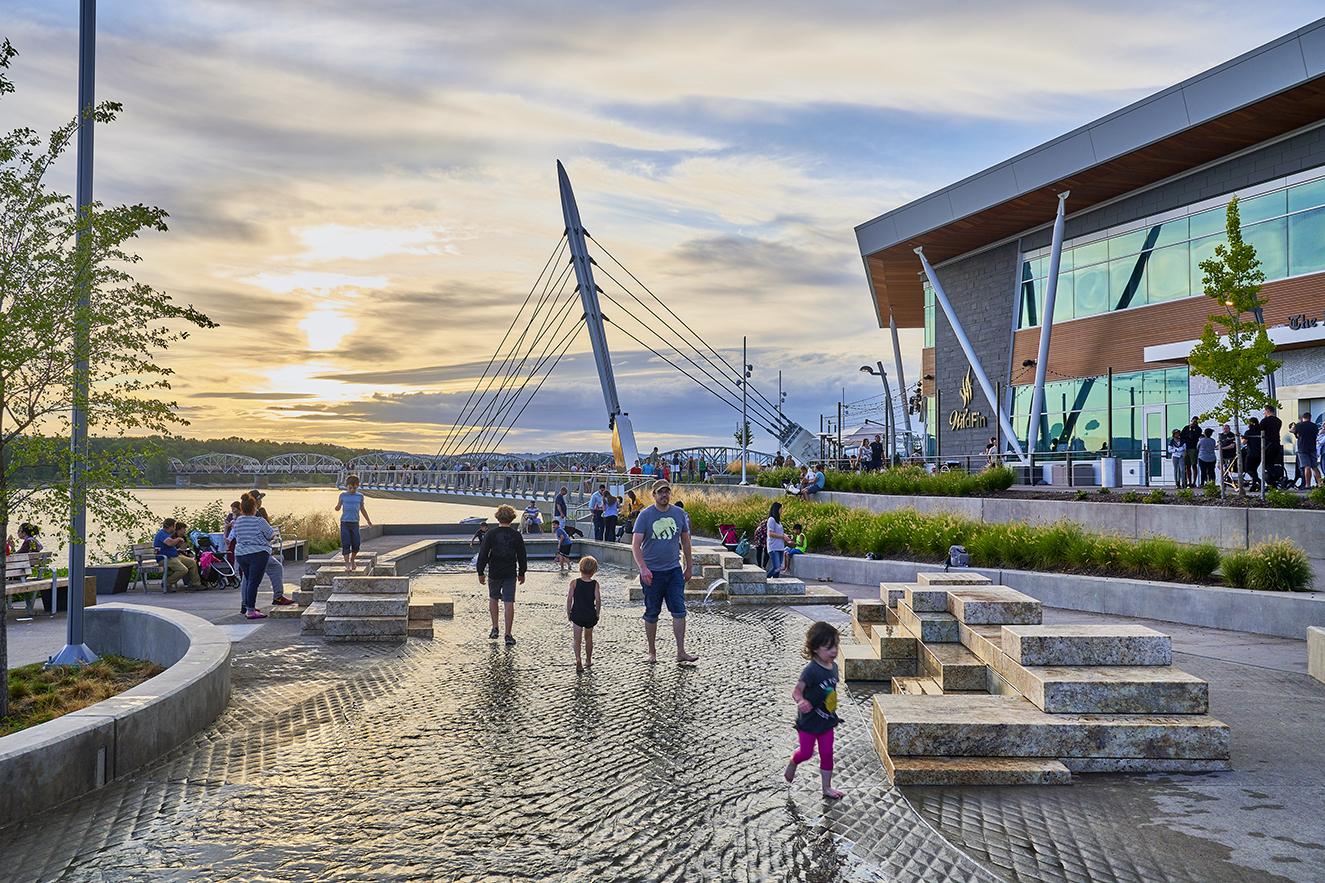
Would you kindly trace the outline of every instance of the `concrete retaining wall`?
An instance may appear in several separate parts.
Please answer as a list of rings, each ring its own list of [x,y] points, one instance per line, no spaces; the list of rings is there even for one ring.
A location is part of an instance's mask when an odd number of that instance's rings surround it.
[[[1226,550],[1245,549],[1271,539],[1289,539],[1302,547],[1313,560],[1317,574],[1325,572],[1325,511],[1248,508],[1196,507],[1179,505],[1001,498],[912,496],[827,492],[816,495],[816,500],[881,513],[910,508],[925,514],[950,513],[989,523],[1021,523],[1040,525],[1071,521],[1085,526],[1093,532],[1110,533],[1133,539],[1164,535],[1182,543],[1210,542]],[[772,498],[784,496],[785,492],[772,488],[728,486],[683,485],[680,494],[682,498],[713,493],[757,495]]]
[[[394,564],[396,576],[405,576],[422,568],[436,563],[436,549],[439,541],[434,539],[428,539],[404,546],[379,556],[378,563],[383,565]]]
[[[149,763],[206,727],[223,711],[229,699],[231,642],[216,626],[190,614],[170,609],[111,603],[86,609],[85,643],[100,655],[110,653],[154,661],[168,670],[117,696],[0,740],[0,826],[29,818],[33,814],[86,793]]]
[[[989,576],[993,582],[1014,588],[1052,607],[1143,618],[1304,640],[1308,626],[1325,627],[1325,593],[1278,593],[1162,582],[1063,574],[977,568],[973,571]],[[874,585],[880,582],[914,582],[917,573],[942,570],[941,566],[907,561],[873,560],[826,555],[811,554],[796,556],[795,576],[808,581],[818,579],[858,585]]]
[[[577,539],[572,546],[572,555],[578,556],[591,555],[602,565],[630,568],[636,567],[630,544],[614,543],[585,539]]]

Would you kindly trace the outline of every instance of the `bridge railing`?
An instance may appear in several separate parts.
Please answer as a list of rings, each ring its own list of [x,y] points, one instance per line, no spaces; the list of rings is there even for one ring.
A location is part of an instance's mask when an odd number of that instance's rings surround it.
[[[634,490],[638,497],[654,477],[604,472],[587,472],[459,471],[444,469],[371,468],[356,470],[361,489],[368,491],[416,492],[507,499],[513,501],[533,500],[541,502],[551,502],[563,486],[567,488],[567,503],[569,511],[579,517],[588,512],[589,500],[599,484],[606,484],[614,493],[623,496],[627,490]],[[342,472],[337,481],[343,487],[347,472]],[[645,493],[641,498],[646,504],[651,499]]]

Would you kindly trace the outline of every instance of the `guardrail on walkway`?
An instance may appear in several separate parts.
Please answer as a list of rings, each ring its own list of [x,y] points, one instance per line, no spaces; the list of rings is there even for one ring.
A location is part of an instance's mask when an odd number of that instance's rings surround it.
[[[562,487],[567,488],[567,506],[571,515],[580,518],[587,516],[590,498],[600,484],[606,484],[614,494],[624,497],[627,491],[634,491],[638,497],[656,477],[604,472],[532,472],[493,470],[485,471],[460,471],[441,469],[384,468],[356,471],[362,491],[417,492],[457,497],[496,498],[518,501],[552,502]],[[346,473],[342,473],[338,483],[343,486]],[[642,501],[649,502],[648,494],[643,494]]]

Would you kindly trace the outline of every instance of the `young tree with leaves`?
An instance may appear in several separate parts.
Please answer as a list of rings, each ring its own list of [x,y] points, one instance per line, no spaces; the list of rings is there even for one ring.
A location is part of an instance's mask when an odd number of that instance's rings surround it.
[[[1237,197],[1229,202],[1226,213],[1227,242],[1216,245],[1214,257],[1201,262],[1204,295],[1219,303],[1220,309],[1208,316],[1201,339],[1188,357],[1191,374],[1209,378],[1224,391],[1223,398],[1200,418],[1233,421],[1237,435],[1241,437],[1241,415],[1270,406],[1278,408],[1280,403],[1265,389],[1265,379],[1282,364],[1271,357],[1275,348],[1259,318],[1266,303],[1260,292],[1265,277],[1254,247],[1243,240]],[[1242,475],[1242,447],[1238,445],[1238,476]]]
[[[134,279],[128,270],[140,260],[127,246],[142,230],[165,231],[166,212],[145,205],[91,206],[82,216],[70,196],[50,189],[46,175],[67,150],[79,127],[77,117],[44,137],[28,127],[0,133],[0,535],[7,536],[11,512],[32,520],[69,525],[73,492],[80,491],[98,528],[87,536],[63,535],[69,543],[104,544],[110,530],[142,530],[152,514],[125,489],[137,478],[143,446],[129,444],[91,448],[79,489],[70,487],[70,438],[75,364],[81,355],[91,366],[86,406],[89,434],[123,438],[167,431],[185,422],[174,403],[155,397],[170,389],[171,370],[160,363],[162,354],[189,334],[179,326],[216,327],[207,316]],[[7,714],[7,638],[4,615],[0,619],[0,716]],[[80,111],[86,125],[110,123],[121,109],[118,103],[105,102]],[[7,40],[0,43],[0,99],[15,89],[5,73],[18,53]],[[81,321],[91,330],[86,351],[76,352],[74,329]],[[90,306],[79,307],[78,283],[86,281],[91,291]],[[4,570],[5,545],[0,542],[0,573]],[[83,230],[84,253],[76,246],[79,229]]]
[[[739,423],[733,435],[736,443],[736,447],[741,448],[749,447],[753,438],[753,435],[750,421],[746,420],[743,425]]]

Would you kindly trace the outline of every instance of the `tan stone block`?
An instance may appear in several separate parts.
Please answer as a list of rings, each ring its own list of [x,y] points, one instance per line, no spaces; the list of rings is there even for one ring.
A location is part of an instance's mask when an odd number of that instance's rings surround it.
[[[1171,640],[1169,636],[1144,626],[1125,624],[1064,624],[1060,625],[1009,625],[1002,628],[1002,650],[1018,664],[1030,666],[1086,666],[1107,665],[1128,666],[1151,665],[1167,666],[1172,664]]]
[[[948,594],[948,611],[960,621],[969,625],[1008,624],[1040,624],[1042,620],[1042,606],[1039,601],[1016,590],[1000,586],[990,586],[968,589],[951,589]]]
[[[921,586],[932,587],[964,586],[979,585],[990,585],[992,581],[986,576],[977,573],[964,571],[950,571],[946,572],[932,571],[922,571],[917,573],[917,581]]]

